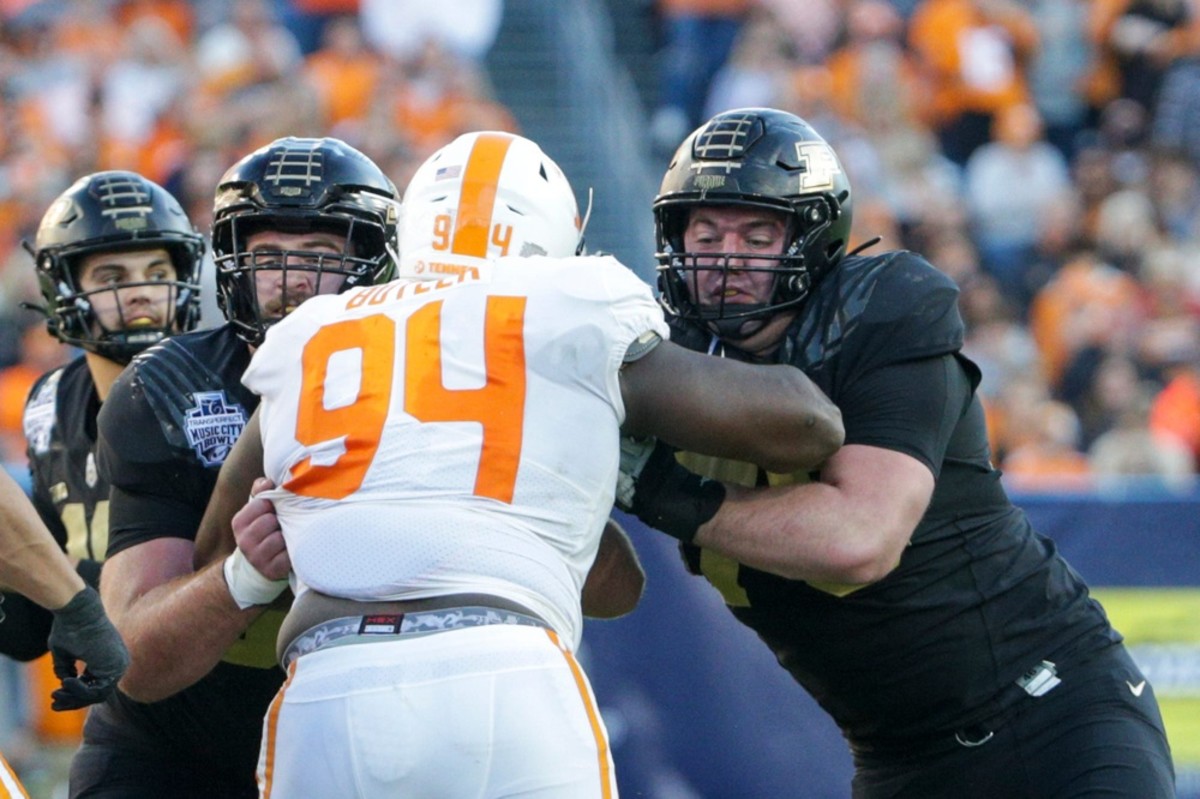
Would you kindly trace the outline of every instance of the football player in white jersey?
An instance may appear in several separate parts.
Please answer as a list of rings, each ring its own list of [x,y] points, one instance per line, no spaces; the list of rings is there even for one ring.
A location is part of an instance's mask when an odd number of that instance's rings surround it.
[[[649,286],[612,257],[581,257],[582,233],[574,193],[558,166],[528,139],[506,133],[465,134],[433,155],[417,170],[405,194],[399,280],[337,296],[313,298],[272,328],[243,378],[263,401],[221,473],[220,495],[243,498],[258,474],[278,485],[248,505],[225,571],[234,601],[245,606],[273,601],[289,562],[295,599],[278,641],[288,677],[266,717],[258,776],[262,796],[609,797],[617,795],[607,737],[586,676],[574,657],[582,627],[581,593],[596,559],[618,484],[621,434],[656,436],[679,446],[793,470],[816,467],[841,444],[840,413],[798,370],[749,365],[688,352],[665,341],[669,333]],[[610,579],[637,565],[621,546],[604,568]],[[699,487],[694,498],[702,513],[710,498]],[[265,498],[273,502],[275,516],[261,515]],[[269,532],[277,518],[283,538]]]

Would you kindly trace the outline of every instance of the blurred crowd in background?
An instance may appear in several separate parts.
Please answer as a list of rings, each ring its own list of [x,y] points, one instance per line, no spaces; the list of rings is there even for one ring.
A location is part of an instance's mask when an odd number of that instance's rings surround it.
[[[20,244],[32,240],[48,204],[80,175],[103,169],[132,169],[165,187],[180,200],[198,231],[209,233],[214,186],[225,169],[251,150],[280,136],[335,136],[354,144],[373,158],[401,188],[426,155],[463,132],[478,129],[517,130],[511,113],[492,97],[482,60],[499,28],[503,6],[501,0],[461,0],[439,4],[408,0],[5,0],[0,3],[0,370],[0,457],[19,478],[26,462],[20,420],[25,395],[36,377],[76,354],[46,335],[41,315],[21,305],[41,302],[31,257]],[[205,325],[222,322],[210,295],[206,298]]]
[[[1200,449],[1200,12],[1200,0],[648,0],[609,2],[610,7],[638,5],[655,28],[655,91],[646,100],[647,169],[659,170],[686,133],[716,111],[747,105],[774,105],[805,117],[838,149],[854,187],[855,239],[918,251],[960,283],[970,356],[982,366],[996,460],[1014,486],[1026,489],[1092,488],[1131,474],[1150,485],[1188,489]],[[402,188],[415,164],[458,133],[479,128],[519,129],[513,116],[493,95],[484,59],[505,14],[501,0],[0,0],[0,457],[18,473],[25,458],[19,411],[33,378],[75,354],[46,337],[38,315],[20,304],[39,301],[31,258],[23,249],[50,200],[81,174],[114,167],[137,170],[176,193],[200,231],[208,232],[212,189],[222,170],[247,151],[280,135],[337,135],[371,155]]]
[[[967,353],[980,364],[995,458],[1011,486],[1024,490],[1069,490],[1128,484],[1184,490],[1191,486],[1200,449],[1200,123],[1200,14],[1194,0],[833,0],[663,0],[665,83],[653,127],[663,153],[696,121],[726,107],[776,105],[805,117],[838,149],[855,191],[856,239],[883,236],[882,246],[917,250],[958,282],[968,332]]]

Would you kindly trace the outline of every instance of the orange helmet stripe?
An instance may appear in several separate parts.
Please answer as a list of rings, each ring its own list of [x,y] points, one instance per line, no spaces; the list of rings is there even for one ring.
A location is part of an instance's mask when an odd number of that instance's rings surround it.
[[[473,146],[464,169],[460,202],[456,214],[455,230],[451,250],[455,254],[482,258],[486,257],[498,181],[507,152],[512,142],[511,135],[495,133],[486,133],[478,136]]]

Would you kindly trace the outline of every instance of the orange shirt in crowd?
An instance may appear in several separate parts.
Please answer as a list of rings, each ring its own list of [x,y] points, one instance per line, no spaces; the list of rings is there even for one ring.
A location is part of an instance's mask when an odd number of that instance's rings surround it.
[[[1200,376],[1193,369],[1176,374],[1155,398],[1151,406],[1149,425],[1154,432],[1169,434],[1184,443],[1192,452],[1196,462],[1200,464]]]
[[[196,34],[193,4],[185,0],[125,0],[114,10],[115,18],[122,28],[127,29],[139,19],[146,17],[155,17],[164,21],[178,37],[180,42],[191,42]]]
[[[363,119],[367,116],[379,79],[381,64],[377,56],[365,50],[349,58],[333,51],[321,50],[314,53],[306,59],[306,75],[322,100],[326,115],[326,122],[330,127],[349,120]]]
[[[924,0],[915,9],[909,21],[909,42],[927,72],[933,91],[931,106],[935,121],[948,122],[968,111],[990,114],[1002,108],[1028,101],[1029,95],[1022,62],[1037,46],[1039,34],[1029,14],[1014,4],[1003,14],[985,16],[971,0]]]
[[[1080,349],[1092,344],[1103,344],[1106,337],[1115,335],[1123,330],[1127,322],[1141,313],[1143,294],[1135,278],[1097,260],[1093,255],[1085,254],[1064,264],[1053,279],[1037,293],[1030,306],[1029,328],[1040,352],[1047,379],[1052,386],[1057,386],[1065,368]]]

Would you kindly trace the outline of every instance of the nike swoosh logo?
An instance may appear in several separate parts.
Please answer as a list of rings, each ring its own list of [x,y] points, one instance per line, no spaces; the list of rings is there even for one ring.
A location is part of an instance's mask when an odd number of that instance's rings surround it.
[[[1146,685],[1146,681],[1144,679],[1136,685],[1126,681],[1126,683],[1134,697],[1140,697],[1142,694]]]

